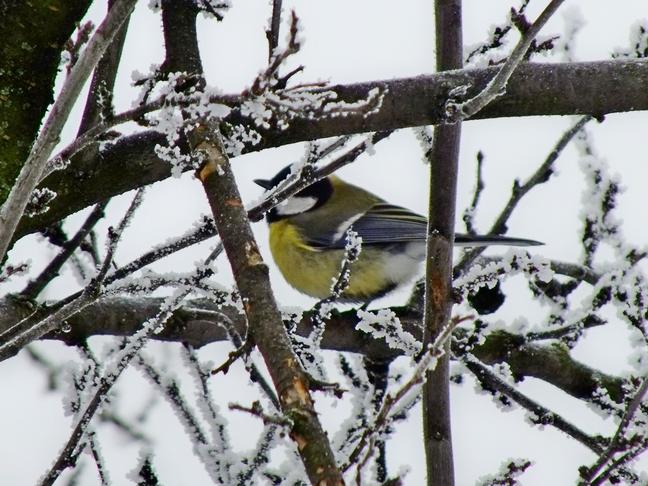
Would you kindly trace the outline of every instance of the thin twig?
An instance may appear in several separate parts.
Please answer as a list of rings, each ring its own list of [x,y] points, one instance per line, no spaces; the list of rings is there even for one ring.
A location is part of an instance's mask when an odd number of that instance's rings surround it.
[[[74,252],[82,243],[86,237],[99,220],[104,216],[104,212],[107,202],[103,202],[96,205],[84,222],[73,238],[64,243],[61,250],[38,276],[30,281],[21,293],[21,295],[28,299],[35,299],[42,291],[58,274],[64,263],[71,257]]]
[[[162,306],[157,316],[146,323],[141,330],[129,339],[127,347],[118,356],[116,364],[105,371],[98,384],[92,397],[85,406],[82,413],[78,417],[72,432],[66,444],[52,467],[39,483],[43,486],[53,485],[62,472],[73,463],[72,459],[89,426],[92,419],[99,408],[108,397],[108,392],[124,370],[146,342],[148,337],[159,329],[172,315],[175,310],[190,291],[186,288],[179,293],[167,299],[166,305]]]
[[[277,410],[280,410],[280,403],[278,398],[272,387],[256,365],[251,359],[244,359],[245,366],[249,373],[251,381],[258,384],[261,389]],[[244,341],[233,324],[230,319],[224,319],[215,312],[211,311],[206,312],[201,310],[200,314],[206,314],[208,318],[213,318],[215,322],[221,322],[223,327],[226,331],[229,339],[235,347],[235,352],[250,346],[251,342],[248,345],[248,340]],[[225,365],[221,366],[209,372],[209,376],[221,371],[226,372]],[[245,353],[240,353],[237,357],[249,358],[249,351]],[[231,352],[228,359],[227,368],[236,360],[230,361],[232,354]]]
[[[607,447],[600,455],[594,465],[587,469],[587,473],[582,475],[582,479],[585,484],[595,484],[594,479],[599,472],[616,453],[621,451],[617,450],[620,445],[629,424],[640,405],[644,396],[648,390],[648,378],[644,378],[632,399],[628,405],[612,439]]]
[[[480,149],[477,154],[476,158],[477,162],[476,171],[476,175],[477,181],[470,207],[465,210],[462,217],[468,234],[474,234],[475,232],[473,221],[474,215],[478,205],[481,194],[485,186],[482,173],[484,154]]]
[[[489,234],[499,234],[504,232],[506,228],[506,222],[516,206],[523,197],[532,189],[536,186],[546,181],[551,176],[553,171],[552,167],[560,155],[571,141],[583,128],[587,123],[595,118],[590,115],[585,115],[580,118],[570,129],[565,132],[543,162],[538,168],[529,178],[526,182],[520,185],[518,181],[515,182],[508,202],[489,231]]]
[[[372,436],[379,432],[387,426],[390,420],[390,415],[395,406],[399,404],[415,387],[423,382],[426,374],[435,364],[437,359],[444,353],[445,344],[452,334],[453,329],[462,322],[473,317],[457,317],[450,320],[448,324],[438,335],[435,340],[422,355],[411,377],[393,394],[386,395],[382,405],[372,424],[366,427],[356,446],[347,459],[341,467],[341,471],[347,471],[358,459],[364,450],[368,445]]]
[[[102,265],[93,281],[93,285],[100,285],[102,284],[113,261],[114,253],[126,227],[130,224],[135,213],[142,203],[146,187],[143,187],[138,189],[120,223],[116,229],[109,228],[109,239],[107,253],[102,264]]]
[[[521,185],[517,179],[514,183],[509,199],[497,218],[487,233],[490,234],[501,234],[506,232],[506,224],[511,215],[525,195],[533,188],[547,181],[553,172],[553,165],[569,143],[582,129],[584,125],[593,119],[590,114],[582,117],[568,130],[564,133],[542,163],[530,177]],[[455,275],[462,272],[465,269],[485,250],[485,247],[479,247],[466,252],[454,268]]]
[[[254,345],[249,339],[244,341],[242,345],[238,347],[233,351],[229,353],[228,358],[222,364],[211,370],[211,374],[215,375],[220,373],[227,374],[231,365],[235,363],[239,358],[244,357],[249,355],[253,349]]]
[[[507,83],[512,74],[523,59],[532,42],[541,29],[564,1],[565,0],[551,0],[550,2],[537,19],[522,35],[520,40],[511,53],[508,59],[496,75],[481,92],[474,97],[462,103],[449,102],[446,107],[450,120],[455,122],[472,117],[495,99],[501,96],[505,93]]]
[[[183,396],[176,380],[168,376],[164,376],[146,359],[139,353],[134,365],[142,370],[167,399],[187,432],[190,439],[194,445],[194,450],[199,451],[198,456],[214,483],[222,484],[225,478],[221,477],[222,466],[227,462],[224,454],[226,451],[221,448],[216,448],[209,440],[207,435],[203,430],[200,422]],[[208,395],[203,395],[204,400],[209,400]]]
[[[250,221],[255,222],[261,220],[264,214],[281,202],[294,195],[315,182],[324,178],[333,173],[342,167],[349,164],[354,161],[363,153],[372,146],[390,135],[393,131],[374,132],[370,140],[366,140],[358,144],[347,152],[318,170],[309,174],[305,177],[301,177],[289,185],[270,195],[263,202],[251,209],[248,213]],[[325,156],[327,151],[325,149],[322,156]],[[330,148],[334,148],[332,143]]]
[[[573,324],[567,325],[559,328],[546,331],[530,332],[524,336],[527,341],[533,341],[553,339],[560,339],[570,335],[581,333],[585,329],[595,327],[607,324],[607,322],[593,313]]]
[[[135,367],[140,369],[156,386],[168,400],[183,424],[191,431],[191,439],[196,441],[203,445],[209,445],[207,436],[202,429],[201,425],[193,413],[188,407],[186,402],[182,396],[177,382],[173,378],[166,376],[162,376],[148,360],[139,353],[134,363]]]
[[[269,415],[264,412],[259,401],[254,401],[251,407],[247,407],[234,403],[230,403],[228,407],[231,410],[246,412],[261,419],[265,425],[272,424],[290,429],[292,425],[292,422],[284,416],[278,415]]]
[[[37,316],[41,319],[34,323],[34,315],[22,320],[3,333],[0,337],[0,360],[12,355],[28,343],[65,324],[66,319],[91,304],[101,296],[100,289],[111,262],[115,247],[119,240],[124,229],[131,219],[134,212],[141,202],[143,189],[139,189],[128,211],[122,220],[118,229],[112,237],[108,252],[103,264],[97,275],[82,291],[78,292],[59,302],[55,309],[47,317]]]
[[[557,414],[551,411],[523,394],[507,383],[502,380],[496,375],[484,364],[474,356],[470,354],[466,354],[461,358],[465,365],[476,377],[479,381],[488,387],[506,396],[517,403],[524,408],[535,415],[540,423],[553,426],[575,439],[599,455],[604,451],[604,447],[598,439],[589,435]]]
[[[104,461],[97,443],[96,435],[94,432],[90,432],[88,439],[88,445],[97,468],[97,470],[102,486],[110,486],[110,481],[108,472],[104,464]]]
[[[499,48],[503,43],[506,36],[512,30],[514,23],[512,20],[511,15],[509,15],[506,22],[502,25],[497,25],[494,27],[490,27],[493,33],[489,44],[483,44],[473,49],[465,58],[465,64],[469,64],[473,57],[486,54],[490,50]],[[524,0],[522,4],[516,13],[517,18],[523,16],[530,0]],[[494,61],[490,61],[489,64],[493,62]]]
[[[255,473],[261,471],[261,466],[269,462],[269,456],[271,448],[276,441],[279,435],[278,431],[284,429],[274,424],[268,424],[262,438],[259,440],[255,449],[250,452],[245,459],[240,462],[248,466],[239,472],[236,477],[237,481],[235,486],[246,486],[252,483],[252,479]],[[281,482],[280,480],[277,484]]]
[[[272,14],[270,20],[270,24],[269,28],[266,32],[266,36],[268,41],[268,58],[270,62],[278,46],[281,22],[282,0],[273,0],[272,5]]]
[[[61,327],[70,316],[79,312],[99,298],[95,292],[91,292],[86,288],[72,299],[67,302],[45,318],[41,319],[37,315],[33,314],[20,321],[0,335],[0,361],[12,356],[29,343],[56,329]]]
[[[313,179],[300,180],[276,193],[269,196],[262,202],[248,211],[250,221],[260,221],[266,212],[314,182],[332,173],[342,167],[352,162],[372,145],[387,137],[392,131],[375,133],[369,142],[364,141],[353,148],[318,171]],[[106,285],[123,278],[148,265],[164,257],[217,235],[215,226],[211,218],[204,218],[198,226],[190,233],[155,249],[151,250],[135,260],[121,267],[108,275],[105,280]],[[345,135],[320,150],[318,156],[322,159],[341,147],[349,140]],[[222,244],[219,244],[215,250],[210,254],[205,263],[209,265],[222,250]]]
[[[200,222],[194,224],[195,229],[191,232],[181,237],[174,239],[162,246],[152,249],[141,256],[107,275],[104,281],[106,285],[121,279],[150,264],[174,253],[199,243],[217,234],[212,218],[203,217]]]
[[[341,268],[337,278],[331,289],[331,294],[326,298],[320,301],[314,306],[312,314],[313,329],[307,339],[318,347],[325,330],[325,319],[330,310],[328,306],[340,298],[349,285],[351,277],[351,267],[358,259],[362,250],[362,240],[352,228],[346,230],[346,242],[341,263]]]
[[[629,462],[635,459],[640,454],[644,452],[648,446],[648,442],[645,441],[641,446],[627,452],[617,459],[611,462],[611,464],[592,481],[591,486],[599,486],[606,482],[615,470],[619,470],[619,473],[631,479],[633,484],[637,484],[637,475],[622,467]]]

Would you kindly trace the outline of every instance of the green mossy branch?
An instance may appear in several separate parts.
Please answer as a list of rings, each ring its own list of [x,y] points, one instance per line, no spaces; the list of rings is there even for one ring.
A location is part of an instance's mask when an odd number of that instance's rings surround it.
[[[0,38],[4,39],[0,46],[0,202],[4,202],[36,136],[45,112],[53,100],[53,88],[60,61],[60,56],[64,43],[71,35],[91,4],[91,0],[46,0],[18,1],[14,0],[0,5]]]

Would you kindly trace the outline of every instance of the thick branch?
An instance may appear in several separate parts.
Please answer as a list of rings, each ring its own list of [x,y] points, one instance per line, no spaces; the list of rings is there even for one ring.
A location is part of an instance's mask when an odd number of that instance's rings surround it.
[[[498,331],[487,336],[484,342],[471,351],[485,364],[508,362],[515,378],[535,377],[554,385],[576,398],[589,399],[599,386],[608,392],[615,402],[620,403],[624,395],[622,379],[602,373],[574,360],[565,347],[553,341],[525,343],[523,337],[504,331]],[[116,336],[128,336],[134,334],[148,318],[156,315],[164,299],[143,297],[112,297],[97,301],[68,319],[70,332],[56,332],[48,334],[43,338],[64,341],[71,345],[83,343],[86,338],[99,335]],[[163,331],[152,336],[152,339],[173,342],[183,342],[197,348],[216,342],[230,342],[225,328],[231,325],[243,336],[246,331],[245,318],[233,307],[220,308],[213,303],[202,300],[193,300],[180,307],[167,322]],[[375,360],[390,360],[402,354],[400,350],[392,349],[381,339],[375,339],[355,329],[358,319],[354,310],[342,313],[334,313],[327,322],[321,345],[323,349],[361,354]],[[0,299],[0,333],[4,331],[35,310],[27,301],[10,297]],[[402,308],[393,308],[405,330],[419,340],[423,337],[420,317]],[[312,332],[311,314],[305,314],[297,327],[296,332],[303,337]],[[461,339],[462,331],[458,329],[454,334]]]
[[[458,164],[461,135],[461,123],[449,125],[440,125],[435,128],[432,145],[426,155],[429,161],[430,173],[424,311],[424,332],[423,345],[425,350],[449,323],[452,306],[452,267]],[[454,486],[454,470],[452,446],[449,383],[449,352],[438,359],[436,367],[427,373],[423,391],[423,421],[428,485]],[[441,71],[461,68],[463,48],[462,31],[462,0],[435,0],[436,68]]]
[[[0,202],[4,201],[25,159],[41,124],[43,116],[53,97],[52,87],[57,74],[64,43],[70,36],[90,5],[91,0],[55,0],[47,2],[1,2],[0,9],[1,20],[0,25],[0,38],[4,39],[0,47],[0,94],[0,143]]]
[[[196,15],[200,11],[194,2],[171,0],[162,0],[162,20],[166,54],[164,63],[161,70],[166,73],[181,72],[193,74],[202,73],[203,69],[201,63],[196,30]]]
[[[33,190],[40,181],[49,157],[59,139],[60,134],[86,79],[87,79],[113,38],[134,7],[136,0],[116,0],[105,19],[96,31],[68,76],[38,136],[22,169],[7,198],[0,209],[0,260],[4,259],[7,249]]]
[[[603,115],[607,113],[648,109],[648,62],[633,60],[559,64],[521,64],[508,82],[507,93],[475,115],[475,119],[514,116],[585,114]],[[257,146],[247,146],[246,151],[255,151],[301,141],[368,131],[376,131],[438,123],[443,120],[444,103],[450,90],[461,85],[473,86],[468,93],[473,94],[486,85],[498,68],[452,71],[419,77],[333,86],[340,98],[349,101],[361,99],[372,89],[380,87],[386,90],[381,109],[375,115],[351,114],[345,117],[314,120],[294,120],[287,129],[259,130],[263,139]],[[166,142],[163,135],[149,131],[127,137],[108,147],[99,156],[101,164],[90,150],[79,154],[68,169],[53,173],[42,184],[57,192],[58,196],[51,204],[48,213],[22,220],[17,232],[19,236],[38,230],[72,213],[113,196],[170,177],[170,166],[156,157],[153,147]],[[230,103],[237,103],[234,95]]]
[[[197,128],[192,135],[194,151],[203,155],[205,163],[198,173],[206,193],[213,215],[233,272],[249,324],[249,336],[262,354],[277,392],[283,413],[292,422],[291,437],[295,442],[311,484],[343,485],[344,481],[338,468],[326,434],[320,423],[310,394],[308,378],[291,346],[270,286],[268,267],[263,261],[254,238],[247,215],[237,188],[228,158],[224,150],[217,127],[207,124]]]

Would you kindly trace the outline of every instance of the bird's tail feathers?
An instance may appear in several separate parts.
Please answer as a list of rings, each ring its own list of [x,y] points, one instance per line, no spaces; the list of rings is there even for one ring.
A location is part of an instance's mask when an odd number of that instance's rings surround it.
[[[457,234],[455,236],[455,245],[460,246],[476,247],[496,245],[517,246],[537,246],[545,244],[535,240],[497,235],[479,235]]]

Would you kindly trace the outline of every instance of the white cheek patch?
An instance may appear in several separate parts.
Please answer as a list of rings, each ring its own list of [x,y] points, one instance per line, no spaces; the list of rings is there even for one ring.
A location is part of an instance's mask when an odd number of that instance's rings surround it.
[[[279,204],[276,208],[277,213],[280,215],[286,216],[298,214],[305,212],[314,207],[317,203],[317,199],[313,197],[292,197]]]

